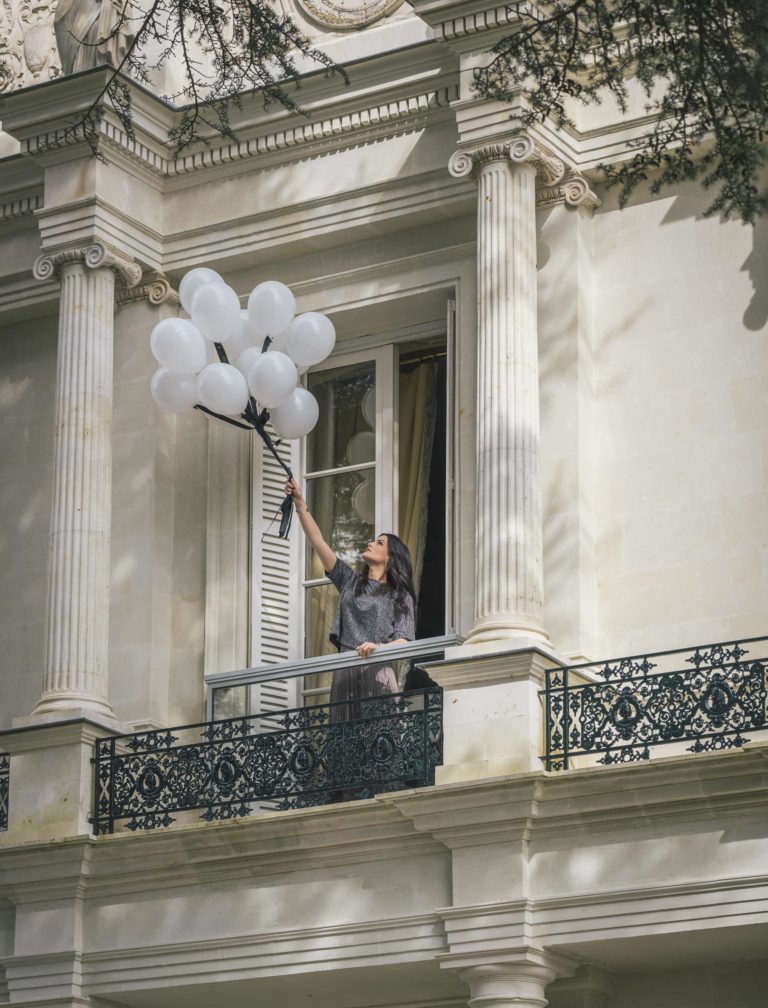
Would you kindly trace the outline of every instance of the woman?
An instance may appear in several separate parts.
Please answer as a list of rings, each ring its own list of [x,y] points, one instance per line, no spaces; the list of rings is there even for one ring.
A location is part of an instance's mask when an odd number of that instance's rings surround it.
[[[393,533],[382,534],[367,544],[361,555],[365,565],[360,575],[338,557],[324,539],[295,480],[289,480],[285,486],[286,493],[291,494],[302,528],[328,576],[341,594],[330,632],[330,640],[341,651],[356,651],[362,658],[369,658],[383,643],[403,644],[415,638],[415,596],[412,581],[410,553],[404,543]],[[333,675],[330,698],[332,706],[329,717],[330,722],[351,720],[358,716],[358,704],[343,702],[397,693],[399,688],[391,665],[379,664],[335,671]]]

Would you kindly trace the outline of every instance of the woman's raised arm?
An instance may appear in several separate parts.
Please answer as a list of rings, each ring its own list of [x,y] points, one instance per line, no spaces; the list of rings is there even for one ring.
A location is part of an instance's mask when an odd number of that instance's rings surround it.
[[[335,565],[337,558],[335,553],[325,541],[317,524],[307,508],[307,504],[296,481],[291,479],[285,483],[285,492],[292,495],[299,521],[309,542],[323,565],[324,570],[331,571]]]

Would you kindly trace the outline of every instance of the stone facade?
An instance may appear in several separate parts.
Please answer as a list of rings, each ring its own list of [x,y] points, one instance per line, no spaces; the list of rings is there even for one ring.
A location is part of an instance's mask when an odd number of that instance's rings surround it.
[[[8,829],[0,833],[0,998],[14,1006],[203,1008],[207,1004],[414,1008],[631,1008],[650,999],[661,1008],[758,1008],[766,989],[766,738],[757,731],[742,748],[555,772],[542,769],[542,684],[558,663],[762,636],[768,629],[767,371],[768,229],[701,217],[706,195],[691,185],[656,196],[640,191],[622,211],[595,171],[598,162],[624,156],[640,115],[585,110],[574,131],[519,131],[513,107],[478,101],[468,86],[471,68],[510,22],[512,8],[442,0],[359,5],[312,2],[298,14],[337,61],[352,65],[351,84],[310,74],[301,89],[308,116],[265,107],[251,95],[232,116],[236,135],[174,159],[164,141],[176,111],[145,90],[134,88],[135,137],[106,113],[99,137],[103,162],[60,127],[103,87],[108,70],[61,76],[53,44],[53,8],[4,5],[17,73],[3,105],[4,148],[19,151],[0,160],[0,416],[3,426],[0,504],[0,753],[10,752]],[[327,312],[338,329],[337,356],[441,338],[448,356],[447,627],[461,638],[430,671],[444,689],[445,753],[435,786],[325,807],[104,837],[91,837],[93,745],[121,731],[161,728],[205,720],[205,678],[274,658],[300,660],[302,574],[297,530],[282,554],[288,603],[269,621],[262,612],[273,477],[245,436],[200,415],[161,415],[151,402],[148,334],[156,321],[181,311],[175,289],[188,268],[217,268],[243,299],[258,281],[277,278],[293,287],[300,309]]]

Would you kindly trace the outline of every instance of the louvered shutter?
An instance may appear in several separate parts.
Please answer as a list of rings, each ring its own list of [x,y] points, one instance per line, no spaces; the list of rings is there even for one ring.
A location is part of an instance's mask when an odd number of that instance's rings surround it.
[[[294,526],[288,539],[278,538],[280,518],[279,508],[284,498],[285,472],[261,443],[256,442],[254,463],[253,564],[252,598],[253,628],[251,666],[297,659],[297,629],[299,621],[300,593],[297,589],[300,533]],[[277,680],[252,687],[251,706],[252,711],[268,712],[297,706],[297,680]],[[298,452],[294,442],[284,442],[277,447],[281,458],[295,471]],[[273,440],[277,443],[277,435],[270,429]]]

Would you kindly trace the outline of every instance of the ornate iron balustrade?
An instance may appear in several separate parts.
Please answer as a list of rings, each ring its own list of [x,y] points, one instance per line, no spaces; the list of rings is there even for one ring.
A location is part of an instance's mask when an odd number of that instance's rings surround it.
[[[596,755],[600,764],[632,763],[650,758],[652,748],[673,743],[691,743],[685,751],[696,753],[737,748],[749,741],[742,733],[766,728],[766,658],[768,638],[762,637],[643,655],[548,670],[543,694],[546,707],[546,752],[543,758],[547,770],[567,770],[573,758]]]
[[[0,830],[7,830],[8,826],[9,790],[10,756],[6,753],[0,753]]]
[[[306,808],[434,783],[434,768],[442,762],[442,690],[425,690],[243,717],[102,739],[96,741],[94,827],[96,835],[114,832],[120,824],[131,830],[146,830],[172,825],[175,814],[203,810],[199,818],[211,822],[250,815],[256,806],[270,810]]]

